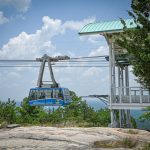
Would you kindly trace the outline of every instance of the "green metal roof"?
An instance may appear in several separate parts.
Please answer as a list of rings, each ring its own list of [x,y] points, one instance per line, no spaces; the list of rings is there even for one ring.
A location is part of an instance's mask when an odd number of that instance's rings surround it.
[[[123,30],[123,25],[120,20],[115,21],[104,22],[98,23],[91,23],[84,26],[79,33],[80,34],[95,34],[106,33],[110,33],[119,32]],[[132,28],[136,27],[136,25],[133,20],[134,19],[129,19],[125,20],[127,28]]]

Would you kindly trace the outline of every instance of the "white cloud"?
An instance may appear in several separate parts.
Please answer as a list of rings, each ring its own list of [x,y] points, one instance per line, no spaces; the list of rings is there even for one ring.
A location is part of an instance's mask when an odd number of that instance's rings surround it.
[[[94,44],[100,42],[100,39],[103,37],[97,34],[96,35],[92,35],[82,36],[79,37],[81,41],[87,41]]]
[[[42,55],[44,54],[42,53],[46,53],[49,55],[55,55],[59,53],[59,54],[61,53],[56,51],[56,47],[51,41],[53,37],[62,34],[64,34],[67,29],[76,30],[78,30],[78,28],[71,27],[71,24],[68,24],[69,20],[64,23],[62,23],[62,21],[58,19],[53,19],[47,16],[44,16],[42,20],[43,22],[42,28],[36,31],[32,34],[28,34],[25,32],[20,33],[19,35],[10,39],[9,42],[4,45],[3,46],[0,50],[0,58],[7,59],[12,59],[17,58],[21,59],[28,58],[28,59],[38,57]],[[89,19],[85,19],[79,22],[80,21],[74,21],[74,25],[80,27],[78,26],[82,26],[85,24],[89,21],[91,21],[90,17]],[[73,21],[70,22],[73,24]]]
[[[52,44],[51,39],[54,36],[58,34],[61,34],[61,21],[59,20],[50,19],[49,17],[43,17],[43,25],[39,31],[38,29],[35,33],[31,34],[28,34],[25,32],[20,33],[19,35],[9,40],[9,41],[7,44],[3,45],[2,49],[0,51],[0,58],[11,58],[9,59],[18,58],[31,58],[40,56],[43,52],[50,54],[55,50],[55,46]]]
[[[4,15],[2,11],[0,11],[0,24],[3,24],[9,22],[9,19],[6,17]]]
[[[90,67],[92,68],[88,68],[83,74],[83,77],[88,77],[99,76],[101,72],[101,70],[100,69],[95,67]]]
[[[64,28],[67,28],[73,30],[77,30],[77,31],[81,30],[81,28],[85,25],[89,23],[93,23],[96,19],[95,17],[90,17],[87,19],[85,19],[81,21],[67,21],[63,24]]]
[[[17,8],[17,11],[24,13],[27,11],[28,11],[29,8],[31,3],[31,0],[0,0],[0,5],[9,6],[11,6],[15,8],[16,10]]]
[[[9,72],[9,75],[8,73],[7,77],[12,78],[20,78],[20,75],[18,73],[11,71],[13,72]]]
[[[88,22],[84,20],[93,21],[90,19],[86,19],[79,21],[75,21],[71,23],[67,23],[70,21],[63,22],[58,19],[53,19],[45,15],[42,20],[43,24],[40,29],[31,34],[28,34],[25,32],[20,33],[18,36],[14,37],[0,49],[0,59],[33,59],[39,57],[45,53],[52,56],[61,55],[62,53],[61,51],[57,51],[57,46],[52,42],[52,38],[56,36],[65,34],[68,29],[71,30],[80,31],[78,30],[81,26],[83,26]],[[108,83],[105,78],[109,71],[105,71],[105,68],[98,68],[94,67],[88,68],[77,68],[69,67],[67,68],[54,68],[55,80],[59,82],[61,86],[67,87],[71,90],[73,90],[80,95],[98,94],[103,93],[101,94],[107,93],[106,87]],[[23,80],[18,80],[16,76],[12,74],[13,78],[8,80],[9,76],[5,76],[5,84],[7,85],[12,82],[20,85],[19,88],[15,88],[15,86],[11,85],[12,91],[13,92],[9,92],[9,96],[15,98],[21,98],[25,97],[30,87],[36,86],[36,80],[39,72],[38,68],[30,68],[30,72],[24,68],[19,69],[12,72],[19,71],[20,75]],[[108,50],[107,47],[103,46],[91,51],[89,54],[89,56],[101,55]],[[7,97],[7,88],[1,88],[4,93],[5,97]],[[45,78],[49,79],[49,75],[48,70],[45,74]],[[70,51],[70,54],[73,58],[78,56]],[[83,66],[88,65],[85,62],[80,64]],[[103,82],[104,86],[101,86],[102,82]],[[79,27],[75,27],[76,24]],[[105,80],[107,84],[104,84]],[[17,97],[15,96],[18,92]]]
[[[109,50],[107,45],[103,46],[101,46],[95,50],[92,50],[89,55],[90,56],[95,56],[104,55],[108,55],[108,52]]]

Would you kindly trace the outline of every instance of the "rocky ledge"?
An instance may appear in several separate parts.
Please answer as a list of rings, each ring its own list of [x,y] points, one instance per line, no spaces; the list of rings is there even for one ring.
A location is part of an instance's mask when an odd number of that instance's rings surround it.
[[[93,150],[97,149],[102,150],[118,149],[119,150],[136,149],[140,147],[145,143],[150,143],[150,132],[142,130],[130,129],[124,129],[106,128],[102,127],[82,128],[65,128],[47,127],[34,126],[30,127],[19,127],[11,129],[0,129],[0,150],[11,150],[46,150],[75,150],[79,149],[84,150]]]

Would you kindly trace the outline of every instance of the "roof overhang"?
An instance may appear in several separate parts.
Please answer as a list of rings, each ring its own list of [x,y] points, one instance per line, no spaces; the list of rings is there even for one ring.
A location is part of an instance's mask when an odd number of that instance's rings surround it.
[[[123,27],[124,27],[121,21],[122,20],[118,20],[116,21],[101,22],[99,23],[90,23],[84,26],[79,33],[81,35],[86,35],[101,34],[101,35],[108,34],[118,33],[123,32]],[[135,24],[133,19],[127,19],[125,20],[124,20],[126,24],[127,28],[135,28],[136,26],[136,24]]]

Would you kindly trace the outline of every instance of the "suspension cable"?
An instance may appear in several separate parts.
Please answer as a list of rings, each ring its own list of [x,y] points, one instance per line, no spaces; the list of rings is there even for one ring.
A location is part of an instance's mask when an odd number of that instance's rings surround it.
[[[6,67],[41,67],[39,66],[35,65],[37,66],[29,65],[31,66],[27,65],[0,65],[0,69],[2,66],[3,68]],[[100,65],[96,66],[97,65],[93,66],[95,65],[91,66],[93,65],[85,66],[80,66],[82,65],[78,66],[80,65],[76,66],[78,65],[74,66],[71,66],[67,65],[69,66],[65,65],[59,66],[54,65],[53,67],[109,67],[107,66],[98,66]],[[49,66],[44,66],[47,67]]]
[[[77,57],[71,58],[67,60],[64,61],[70,61],[71,61],[75,59],[89,59],[98,58],[102,58],[106,59],[104,58],[108,56],[106,55],[102,55],[104,56],[96,56],[82,57]],[[6,59],[8,60],[4,59],[6,60],[0,60],[0,62],[39,62],[36,60],[25,60],[27,59],[23,60],[19,60],[17,59],[18,60],[13,59],[15,60],[11,59],[12,60]],[[63,60],[59,61],[61,62],[65,60]]]

